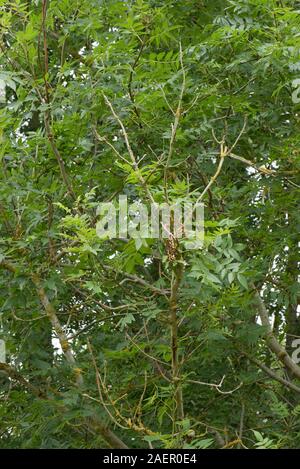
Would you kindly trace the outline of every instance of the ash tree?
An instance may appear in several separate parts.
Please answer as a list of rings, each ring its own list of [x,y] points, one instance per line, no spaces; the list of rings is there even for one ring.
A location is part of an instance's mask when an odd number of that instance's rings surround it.
[[[102,0],[0,0],[0,309],[0,335],[7,351],[0,364],[0,448],[298,448],[300,443],[299,286],[299,134],[300,70],[299,1],[288,0],[138,0],[134,1]],[[196,248],[184,237],[99,238],[96,231],[99,203],[112,202],[116,208],[120,194],[149,208],[152,203],[204,203],[205,215],[204,244]]]

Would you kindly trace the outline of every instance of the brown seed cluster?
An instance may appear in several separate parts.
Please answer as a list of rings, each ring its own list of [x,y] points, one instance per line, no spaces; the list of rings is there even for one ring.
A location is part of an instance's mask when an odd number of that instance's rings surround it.
[[[169,262],[173,262],[176,260],[177,254],[177,240],[172,236],[171,236],[167,239],[166,244],[167,255]]]

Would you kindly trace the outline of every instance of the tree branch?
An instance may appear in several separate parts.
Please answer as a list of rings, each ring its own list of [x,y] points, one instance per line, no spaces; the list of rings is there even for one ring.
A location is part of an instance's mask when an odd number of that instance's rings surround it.
[[[59,339],[63,351],[67,361],[72,367],[75,373],[76,379],[76,386],[80,388],[83,384],[83,380],[81,370],[77,367],[73,352],[67,337],[60,323],[55,310],[49,301],[45,291],[41,284],[40,278],[35,274],[29,274],[29,276],[35,285],[38,296],[53,327]],[[123,441],[119,439],[117,435],[108,428],[99,417],[95,416],[85,420],[97,430],[98,430],[104,440],[108,443],[110,447],[120,449],[126,449],[127,447]],[[0,262],[0,266],[13,273],[17,272],[15,266],[3,260]],[[19,381],[22,379],[23,384],[35,394],[40,396],[34,388],[24,379],[19,377]]]
[[[299,387],[287,380],[283,378],[276,373],[258,360],[247,353],[246,352],[242,352],[249,360],[255,364],[263,371],[269,376],[285,386],[290,389],[297,392],[298,393],[300,393],[300,387]]]
[[[27,389],[33,394],[37,397],[41,398],[41,397],[45,398],[46,396],[44,392],[38,388],[33,385],[20,374],[19,372],[9,365],[5,363],[0,362],[0,371],[4,372],[6,374],[12,379],[18,382]]]
[[[253,284],[255,292],[255,298],[259,315],[263,326],[265,326],[267,331],[267,344],[272,352],[276,355],[281,362],[300,380],[300,368],[291,358],[275,337],[272,330],[271,324],[269,318],[268,312],[262,299],[259,293]]]

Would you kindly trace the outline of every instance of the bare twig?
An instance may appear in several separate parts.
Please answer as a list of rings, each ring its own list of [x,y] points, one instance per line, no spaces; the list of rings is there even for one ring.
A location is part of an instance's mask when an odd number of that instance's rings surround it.
[[[121,282],[130,281],[139,284],[152,291],[157,294],[163,295],[165,296],[170,294],[170,290],[168,289],[161,289],[155,286],[143,279],[135,275],[127,273],[128,272],[124,273],[120,271],[115,271],[117,270],[113,267],[108,265],[104,265],[103,267],[108,270],[115,272],[118,275],[124,275],[125,277],[123,281]]]
[[[240,132],[232,146],[229,149],[225,144],[225,136],[220,142],[215,135],[214,131],[212,128],[212,133],[215,141],[219,144],[220,144],[220,158],[218,166],[216,172],[211,178],[204,190],[198,198],[196,202],[196,205],[200,203],[202,200],[204,196],[210,189],[220,174],[223,166],[224,161],[226,156],[230,155],[233,149],[235,148],[242,136],[245,131],[247,123],[247,119],[245,118],[243,126]]]
[[[164,171],[164,182],[165,198],[168,203],[168,194],[167,183],[169,166],[173,153],[175,140],[176,140],[177,131],[180,120],[182,113],[182,105],[183,97],[186,85],[186,76],[183,61],[183,55],[182,46],[180,42],[179,58],[181,66],[182,74],[182,84],[179,96],[176,112],[172,111],[175,117],[174,122],[171,126],[171,136],[169,145],[169,149],[165,166]],[[171,106],[168,107],[172,110]]]
[[[225,143],[221,143],[220,156],[220,158],[218,166],[215,174],[211,178],[209,182],[201,194],[198,198],[195,205],[199,204],[202,200],[206,193],[209,192],[211,187],[214,183],[220,174],[224,163],[225,157],[227,156],[228,148],[223,144]]]
[[[112,143],[107,140],[106,137],[102,136],[100,136],[96,130],[95,128],[94,131],[94,132],[97,139],[101,142],[105,142],[114,152],[118,157],[119,158],[125,162],[125,163],[130,164],[130,161],[129,161],[120,154],[119,152]]]
[[[262,166],[258,167],[256,164],[251,161],[246,159],[231,152],[230,152],[228,156],[231,157],[231,158],[239,161],[242,162],[248,166],[252,167],[258,172],[268,175],[272,175],[276,174],[276,171],[272,170],[269,169],[264,166]]]
[[[228,153],[228,154],[232,153],[232,152],[238,143],[244,133],[246,129],[247,123],[247,118],[245,117],[243,126],[240,132],[232,146],[229,148]]]
[[[130,334],[126,333],[126,338],[128,338],[133,345],[144,355],[152,361],[159,363],[165,366],[170,366],[169,363],[163,361],[157,358],[152,356],[144,351],[142,348],[137,345],[129,335]],[[170,381],[169,379],[165,377],[168,381]]]
[[[122,131],[125,142],[130,158],[131,159],[133,168],[136,174],[150,201],[154,203],[154,200],[152,195],[146,183],[138,165],[137,160],[130,144],[128,134],[122,121],[116,112],[112,104],[108,98],[104,93],[103,96],[106,103],[110,109],[112,114],[118,123]]]
[[[129,94],[133,107],[134,111],[138,119],[138,123],[140,128],[142,128],[143,127],[141,121],[140,113],[136,105],[135,101],[135,97],[134,93],[132,89],[133,76],[136,68],[140,59],[142,53],[145,46],[145,41],[141,41],[140,47],[137,55],[131,67],[130,76],[129,74],[128,89]]]
[[[229,391],[222,391],[221,388],[225,379],[226,375],[224,375],[221,380],[220,383],[217,384],[213,383],[209,383],[196,380],[191,380],[189,379],[185,381],[192,384],[197,384],[210,387],[216,389],[220,394],[224,394],[225,395],[234,393],[236,391],[242,387],[243,383],[242,381],[238,386],[233,389]]]
[[[242,352],[249,360],[255,364],[263,371],[269,376],[285,386],[286,387],[298,393],[300,393],[300,387],[297,386],[290,381],[287,380],[282,377],[268,367],[263,363],[262,363],[254,357],[253,357],[249,354],[245,352]]]

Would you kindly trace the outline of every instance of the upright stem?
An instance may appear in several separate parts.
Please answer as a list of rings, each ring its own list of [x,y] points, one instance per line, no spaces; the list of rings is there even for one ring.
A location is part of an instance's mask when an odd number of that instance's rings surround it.
[[[184,416],[182,386],[180,380],[180,372],[178,354],[178,321],[177,317],[178,301],[178,292],[183,273],[183,265],[179,262],[174,268],[172,276],[171,293],[169,303],[170,314],[171,336],[172,364],[172,375],[173,381],[175,388],[175,397],[176,409],[174,414],[175,420],[182,420]]]

